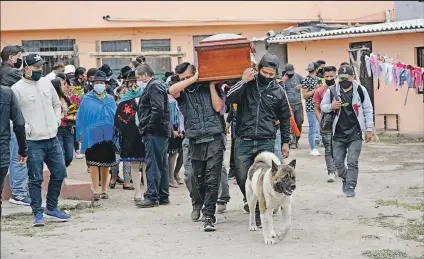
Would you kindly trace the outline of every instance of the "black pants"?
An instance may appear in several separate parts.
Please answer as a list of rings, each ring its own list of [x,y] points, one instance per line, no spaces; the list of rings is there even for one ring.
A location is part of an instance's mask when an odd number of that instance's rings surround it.
[[[198,144],[190,144],[190,149],[192,169],[193,170],[192,185],[193,208],[200,209],[203,207],[202,214],[206,216],[213,216],[215,213],[216,205],[218,198],[219,186],[221,178],[221,173],[223,161],[223,156],[224,148],[222,140],[218,139],[211,142]],[[205,157],[204,159],[199,159],[199,150],[203,150]],[[193,152],[197,152],[197,156],[192,156]],[[211,150],[215,151],[213,155]]]
[[[235,154],[234,156],[235,142],[235,136],[231,135],[231,144],[230,161],[230,168],[228,176],[230,178],[235,177],[236,173],[236,169],[234,160]]]
[[[76,131],[74,127],[73,131],[74,139],[74,146],[75,152],[79,150],[80,149],[78,139],[77,141],[76,135]]]
[[[248,175],[248,171],[250,167],[254,162],[255,157],[260,153],[264,151],[268,151],[274,153],[275,143],[275,139],[261,140],[249,140],[237,138],[235,142],[235,164],[237,169],[236,172],[236,180],[239,187],[243,195],[243,201],[246,202],[246,194],[245,185]],[[256,212],[258,212],[258,202],[256,208]]]
[[[302,131],[302,127],[304,119],[304,114],[303,107],[302,103],[298,104],[291,105],[292,107],[293,115],[298,128],[301,133]],[[297,138],[296,136],[296,143],[299,141],[300,137],[299,135]],[[293,144],[295,144],[294,142]]]
[[[4,185],[4,183],[5,177],[8,171],[8,167],[3,167],[5,168],[0,168],[0,218],[2,214],[2,208],[1,210],[2,203],[2,199],[1,197]]]

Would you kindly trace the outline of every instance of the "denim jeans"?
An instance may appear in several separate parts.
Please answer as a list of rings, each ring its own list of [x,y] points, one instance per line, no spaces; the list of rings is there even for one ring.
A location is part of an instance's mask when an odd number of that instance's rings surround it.
[[[228,180],[228,175],[227,170],[225,166],[224,159],[225,161],[225,151],[224,149],[222,162],[221,177],[219,187],[218,195],[218,199],[217,202],[220,203],[228,203],[230,199],[229,187]],[[224,146],[226,146],[227,140],[225,137],[224,142]]]
[[[346,142],[342,142],[333,140],[332,145],[333,151],[334,161],[339,177],[345,181],[348,186],[352,186],[355,188],[357,184],[358,174],[359,170],[358,169],[358,162],[362,147],[362,139],[354,141],[345,143]],[[347,155],[347,167],[346,169],[345,160]]]
[[[66,169],[61,146],[57,137],[45,140],[35,141],[27,141],[28,149],[28,161],[27,159],[29,182],[29,189],[31,201],[31,207],[34,214],[38,212],[43,212],[42,205],[42,193],[43,171],[43,162],[46,164],[50,172],[50,178],[48,186],[47,199],[46,198],[47,209],[51,210],[57,207],[59,197],[63,181],[67,176]]]
[[[318,121],[314,113],[315,112],[307,112],[307,117],[309,126],[308,135],[308,139],[310,147],[311,150],[315,149],[315,141],[318,137],[319,140],[319,126]]]
[[[182,145],[183,149],[184,177],[184,181],[194,204],[192,193],[191,180],[192,182],[193,171],[191,163],[191,158],[188,154],[189,150],[189,139],[185,138],[183,141]],[[228,179],[228,176],[226,168],[225,169],[224,158],[223,161],[221,173],[221,177],[218,195],[218,200],[217,202],[225,203],[229,202],[230,198]],[[225,151],[223,155],[225,158]]]
[[[282,156],[282,147],[281,134],[280,129],[278,129],[276,135],[275,144],[274,151],[275,149],[274,153],[280,160],[281,162]]]
[[[169,199],[169,181],[167,152],[168,150],[168,142],[169,138],[161,136],[148,135],[143,137],[143,141],[145,145],[147,168],[146,176],[147,178],[147,190],[143,198],[148,199],[154,202],[165,201]]]
[[[332,155],[331,150],[332,146],[331,143],[331,132],[325,133],[327,132],[321,132],[320,134],[322,138],[322,140],[325,150],[325,160],[328,173],[329,174],[334,174],[336,173],[336,169]]]
[[[1,195],[3,190],[5,177],[8,171],[8,167],[3,167],[5,168],[0,168],[0,217],[1,219],[2,212],[1,205],[2,207],[2,202]]]
[[[191,159],[191,158],[189,155],[189,139],[185,137],[182,143],[183,154],[184,174],[184,181],[188,190],[190,194],[191,199],[192,197],[191,179],[193,174],[192,170]]]
[[[13,127],[11,124],[11,131],[10,150],[9,183],[11,190],[13,196],[29,196],[26,189],[28,181],[28,170],[27,165],[22,165],[24,166],[18,164],[18,149],[19,149],[16,136],[13,131]]]
[[[63,153],[65,161],[65,166],[68,167],[71,163],[73,161],[74,155],[74,136],[73,131],[75,131],[71,128],[69,128],[59,127],[57,135],[57,137],[59,141],[62,148]]]

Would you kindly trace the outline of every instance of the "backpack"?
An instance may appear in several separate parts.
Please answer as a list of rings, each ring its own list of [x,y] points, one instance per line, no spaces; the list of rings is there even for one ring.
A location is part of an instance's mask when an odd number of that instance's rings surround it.
[[[322,132],[332,132],[332,127],[335,115],[334,111],[329,113],[323,113],[322,116],[320,123],[320,128]],[[334,86],[330,86],[332,87],[329,87],[330,93],[330,101],[331,99],[331,102],[336,95],[336,101],[339,101],[339,99],[337,95],[336,90]],[[358,93],[360,97],[361,101],[361,103],[363,103],[365,98],[363,90],[360,84],[358,87]]]

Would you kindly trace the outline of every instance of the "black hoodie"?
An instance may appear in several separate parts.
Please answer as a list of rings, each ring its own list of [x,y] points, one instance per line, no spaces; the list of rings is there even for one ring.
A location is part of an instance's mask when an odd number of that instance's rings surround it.
[[[237,108],[236,127],[236,135],[241,138],[246,138],[256,140],[275,139],[277,130],[275,123],[278,119],[280,122],[279,126],[281,131],[282,143],[289,143],[290,139],[290,112],[283,88],[273,80],[266,86],[260,86],[258,81],[255,79],[246,83],[241,80],[231,87],[227,95],[227,99],[229,103],[234,103],[238,104]],[[265,54],[258,66],[259,68],[266,67],[271,67],[278,71],[278,58],[272,54]]]

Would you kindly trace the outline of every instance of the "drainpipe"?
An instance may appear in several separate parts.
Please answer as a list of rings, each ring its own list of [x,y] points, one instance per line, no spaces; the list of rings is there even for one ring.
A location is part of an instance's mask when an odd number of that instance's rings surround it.
[[[388,9],[385,13],[385,23],[390,23],[391,21],[390,11]]]
[[[351,34],[337,35],[335,36],[333,35],[317,37],[307,38],[299,38],[295,39],[279,40],[278,39],[272,40],[268,40],[268,43],[278,43],[283,44],[291,42],[300,42],[309,41],[326,40],[326,39],[330,40],[334,39],[353,38],[359,37],[378,36],[383,35],[398,34],[413,33],[417,33],[424,32],[424,28],[420,28],[422,29],[413,29],[405,30],[397,31],[399,30],[391,31],[378,32],[370,33],[363,33]]]

